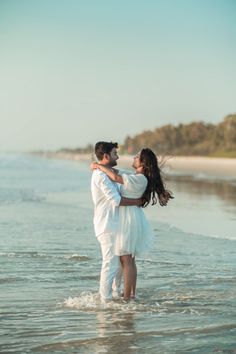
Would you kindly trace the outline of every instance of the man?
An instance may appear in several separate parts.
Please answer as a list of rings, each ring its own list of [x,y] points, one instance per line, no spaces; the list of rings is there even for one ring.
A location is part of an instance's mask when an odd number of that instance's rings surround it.
[[[119,191],[118,185],[110,180],[108,176],[103,172],[97,169],[93,171],[91,182],[91,189],[94,206],[94,227],[96,236],[101,247],[102,257],[102,264],[100,280],[100,288],[99,292],[103,303],[112,299],[112,283],[119,271],[120,265],[120,261],[118,256],[114,255],[114,245],[115,237],[118,225],[118,208],[121,206],[126,206],[141,205],[141,199],[133,199],[121,197]],[[118,156],[117,152],[118,144],[116,143],[100,141],[95,144],[95,153],[98,160],[98,163],[111,168],[117,165]]]

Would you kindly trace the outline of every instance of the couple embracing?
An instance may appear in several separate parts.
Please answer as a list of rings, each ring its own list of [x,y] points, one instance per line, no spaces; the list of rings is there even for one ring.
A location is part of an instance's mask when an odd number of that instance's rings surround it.
[[[123,294],[124,300],[129,300],[135,297],[137,274],[137,270],[135,262],[135,256],[140,256],[150,248],[152,237],[152,231],[147,221],[142,208],[147,206],[150,202],[153,206],[158,200],[161,206],[167,205],[169,199],[173,198],[170,192],[166,190],[162,180],[161,173],[156,156],[152,150],[148,148],[142,149],[134,158],[132,167],[136,170],[132,173],[123,173],[114,168],[117,164],[118,156],[117,150],[119,145],[116,143],[100,141],[95,146],[95,154],[99,163],[92,163],[91,167],[93,171],[91,183],[91,189],[94,206],[94,226],[96,235],[101,247],[102,257],[102,265],[100,279],[100,291],[101,301],[105,302],[112,299],[112,291],[119,295],[120,291],[121,275],[123,271],[124,281],[124,290]]]

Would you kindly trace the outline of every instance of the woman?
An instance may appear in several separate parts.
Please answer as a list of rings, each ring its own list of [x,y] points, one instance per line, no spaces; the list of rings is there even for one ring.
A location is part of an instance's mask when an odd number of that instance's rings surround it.
[[[121,263],[123,268],[124,280],[124,299],[128,300],[135,297],[137,274],[137,270],[135,262],[135,256],[142,254],[151,247],[152,231],[141,208],[134,206],[127,206],[119,209],[119,221],[115,247],[115,254],[120,256]],[[171,192],[165,189],[160,170],[156,156],[152,150],[148,148],[144,148],[134,158],[133,166],[137,173],[130,174],[124,173],[118,174],[118,171],[93,162],[91,166],[93,169],[97,168],[107,174],[111,180],[121,184],[121,195],[125,197],[134,198],[138,198],[142,197],[143,202],[142,207],[146,207],[151,201],[151,205],[155,205],[158,200],[161,206],[167,205],[169,199],[173,198]]]

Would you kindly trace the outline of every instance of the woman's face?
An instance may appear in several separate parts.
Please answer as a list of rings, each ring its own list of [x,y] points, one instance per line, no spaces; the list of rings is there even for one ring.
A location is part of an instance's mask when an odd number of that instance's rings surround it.
[[[133,161],[133,165],[131,165],[135,168],[137,168],[141,166],[140,157],[140,155],[141,151],[140,151],[134,156]]]

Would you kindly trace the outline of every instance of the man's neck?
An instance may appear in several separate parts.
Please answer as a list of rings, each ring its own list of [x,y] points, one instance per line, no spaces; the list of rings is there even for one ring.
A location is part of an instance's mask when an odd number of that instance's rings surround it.
[[[106,162],[102,161],[98,161],[98,165],[99,164],[103,166],[111,168],[110,164]]]

